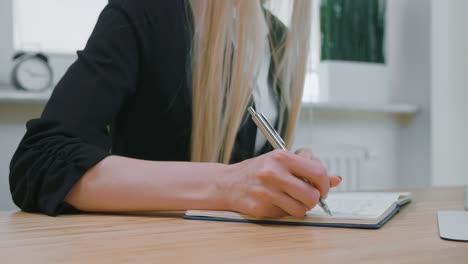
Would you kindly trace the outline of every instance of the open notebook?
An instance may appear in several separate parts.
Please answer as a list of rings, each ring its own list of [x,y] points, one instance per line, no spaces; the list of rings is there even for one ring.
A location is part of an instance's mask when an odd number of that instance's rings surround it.
[[[191,210],[187,211],[184,217],[184,219],[222,221],[245,222],[276,224],[305,225],[318,226],[357,228],[377,229],[381,227],[395,214],[399,211],[400,207],[411,201],[411,193],[369,192],[348,192],[344,193],[330,193],[326,201],[334,216],[329,216],[318,206],[307,212],[304,217],[294,217],[290,216],[276,219],[270,218],[260,219],[233,212],[221,211]]]

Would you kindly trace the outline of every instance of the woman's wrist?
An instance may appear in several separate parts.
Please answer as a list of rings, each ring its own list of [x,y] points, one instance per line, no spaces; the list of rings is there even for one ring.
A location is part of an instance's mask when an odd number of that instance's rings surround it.
[[[214,189],[210,198],[216,210],[232,210],[232,201],[231,197],[232,189],[232,184],[233,180],[236,176],[236,164],[225,165],[227,164],[219,164],[219,168],[218,173],[215,173],[215,180],[213,185]]]
[[[242,174],[246,173],[243,165],[245,161],[239,163],[228,165],[223,169],[223,173],[218,175],[216,180],[217,184],[217,188],[221,196],[220,203],[224,208],[221,210],[237,211],[239,196],[239,187],[238,181],[242,178]]]

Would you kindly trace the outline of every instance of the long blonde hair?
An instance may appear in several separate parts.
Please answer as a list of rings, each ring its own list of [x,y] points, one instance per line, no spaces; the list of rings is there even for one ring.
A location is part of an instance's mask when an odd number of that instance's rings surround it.
[[[192,127],[191,160],[198,162],[218,162],[229,163],[238,131],[252,96],[252,89],[258,69],[262,63],[266,41],[261,26],[265,18],[262,5],[265,1],[255,0],[189,0],[194,24],[192,51]],[[291,0],[292,9],[289,26],[282,39],[273,46],[271,52],[274,65],[273,83],[281,88],[279,128],[287,120],[287,126],[284,132],[286,144],[290,146],[299,114],[308,58],[310,37],[312,0]],[[271,19],[267,19],[267,24],[272,25]],[[287,118],[282,115],[287,112]],[[274,1],[268,1],[272,5]]]

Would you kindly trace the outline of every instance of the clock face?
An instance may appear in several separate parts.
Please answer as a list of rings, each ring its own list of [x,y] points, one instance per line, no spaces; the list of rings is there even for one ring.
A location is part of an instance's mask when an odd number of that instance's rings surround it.
[[[16,78],[21,88],[31,91],[39,91],[48,88],[51,84],[52,78],[52,74],[50,68],[47,63],[43,60],[39,58],[34,57],[30,57],[19,63],[16,73]]]

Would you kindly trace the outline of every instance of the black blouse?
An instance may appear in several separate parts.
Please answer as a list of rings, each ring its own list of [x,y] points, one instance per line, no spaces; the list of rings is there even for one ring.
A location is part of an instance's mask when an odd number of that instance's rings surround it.
[[[185,0],[158,1],[150,0],[110,0],[100,16],[97,24],[84,50],[78,52],[78,59],[69,69],[56,87],[40,118],[31,120],[27,124],[27,131],[11,161],[10,168],[10,188],[15,204],[25,211],[45,213],[49,215],[76,212],[74,208],[64,202],[64,198],[76,182],[93,166],[109,155],[117,155],[147,160],[170,161],[190,161],[191,114],[190,61],[191,26]],[[237,162],[253,156],[256,127],[250,120],[241,126],[235,146],[232,162]],[[283,27],[276,19],[273,27]],[[277,28],[272,28],[270,32],[282,32]],[[271,149],[265,146],[263,153]],[[274,34],[274,39],[278,39],[280,35]]]

